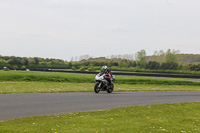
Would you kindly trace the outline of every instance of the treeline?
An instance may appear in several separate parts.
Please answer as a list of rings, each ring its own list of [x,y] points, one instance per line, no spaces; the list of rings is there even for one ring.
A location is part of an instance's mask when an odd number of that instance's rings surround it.
[[[64,60],[57,59],[53,59],[45,58],[47,59],[37,57],[31,58],[23,57],[7,56],[0,56],[0,67],[5,67],[18,69],[16,68],[57,68],[62,69],[69,68],[69,63],[64,61]]]
[[[138,51],[135,55],[135,60],[131,60],[118,58],[108,58],[110,59],[103,57],[95,58],[83,59],[80,61],[72,61],[68,62],[60,59],[54,59],[34,57],[34,58],[30,57],[30,58],[25,57],[5,56],[0,56],[0,66],[1,68],[6,67],[8,67],[12,69],[23,68],[39,68],[60,69],[65,69],[80,70],[84,71],[86,70],[91,71],[100,70],[103,65],[107,65],[110,68],[115,71],[122,71],[120,70],[127,71],[149,70],[156,71],[169,70],[196,71],[200,71],[200,55],[194,55],[182,54],[177,50],[171,50],[169,49],[165,52],[161,51],[157,52],[157,51],[151,56],[147,56],[145,50]],[[191,60],[193,60],[192,64]]]

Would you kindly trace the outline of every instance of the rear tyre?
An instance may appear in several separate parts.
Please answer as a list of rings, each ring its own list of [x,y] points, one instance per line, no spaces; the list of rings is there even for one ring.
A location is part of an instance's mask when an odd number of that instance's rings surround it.
[[[100,92],[100,88],[98,87],[99,85],[99,83],[96,83],[94,87],[94,91],[95,93],[99,93]]]

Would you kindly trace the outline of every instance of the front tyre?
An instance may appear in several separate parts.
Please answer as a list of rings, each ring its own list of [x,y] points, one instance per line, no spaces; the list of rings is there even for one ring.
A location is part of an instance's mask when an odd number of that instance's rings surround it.
[[[107,90],[107,93],[112,93],[114,89],[114,84],[110,85],[112,86]]]
[[[99,86],[99,82],[97,82],[94,87],[94,91],[95,93],[99,93],[100,92],[100,88],[97,86]]]

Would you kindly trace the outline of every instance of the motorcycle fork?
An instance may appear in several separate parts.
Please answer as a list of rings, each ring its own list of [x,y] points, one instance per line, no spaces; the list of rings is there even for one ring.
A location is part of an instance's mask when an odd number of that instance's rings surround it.
[[[101,88],[102,82],[100,82],[100,85],[99,83],[98,88]]]

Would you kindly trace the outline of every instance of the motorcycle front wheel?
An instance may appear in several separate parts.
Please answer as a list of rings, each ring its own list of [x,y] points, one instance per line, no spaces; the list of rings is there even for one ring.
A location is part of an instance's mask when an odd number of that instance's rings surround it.
[[[114,84],[111,85],[111,88],[108,89],[107,92],[108,93],[112,93],[114,88]]]
[[[94,91],[95,93],[99,93],[100,92],[101,88],[97,87],[99,86],[99,83],[97,82],[94,87]]]

